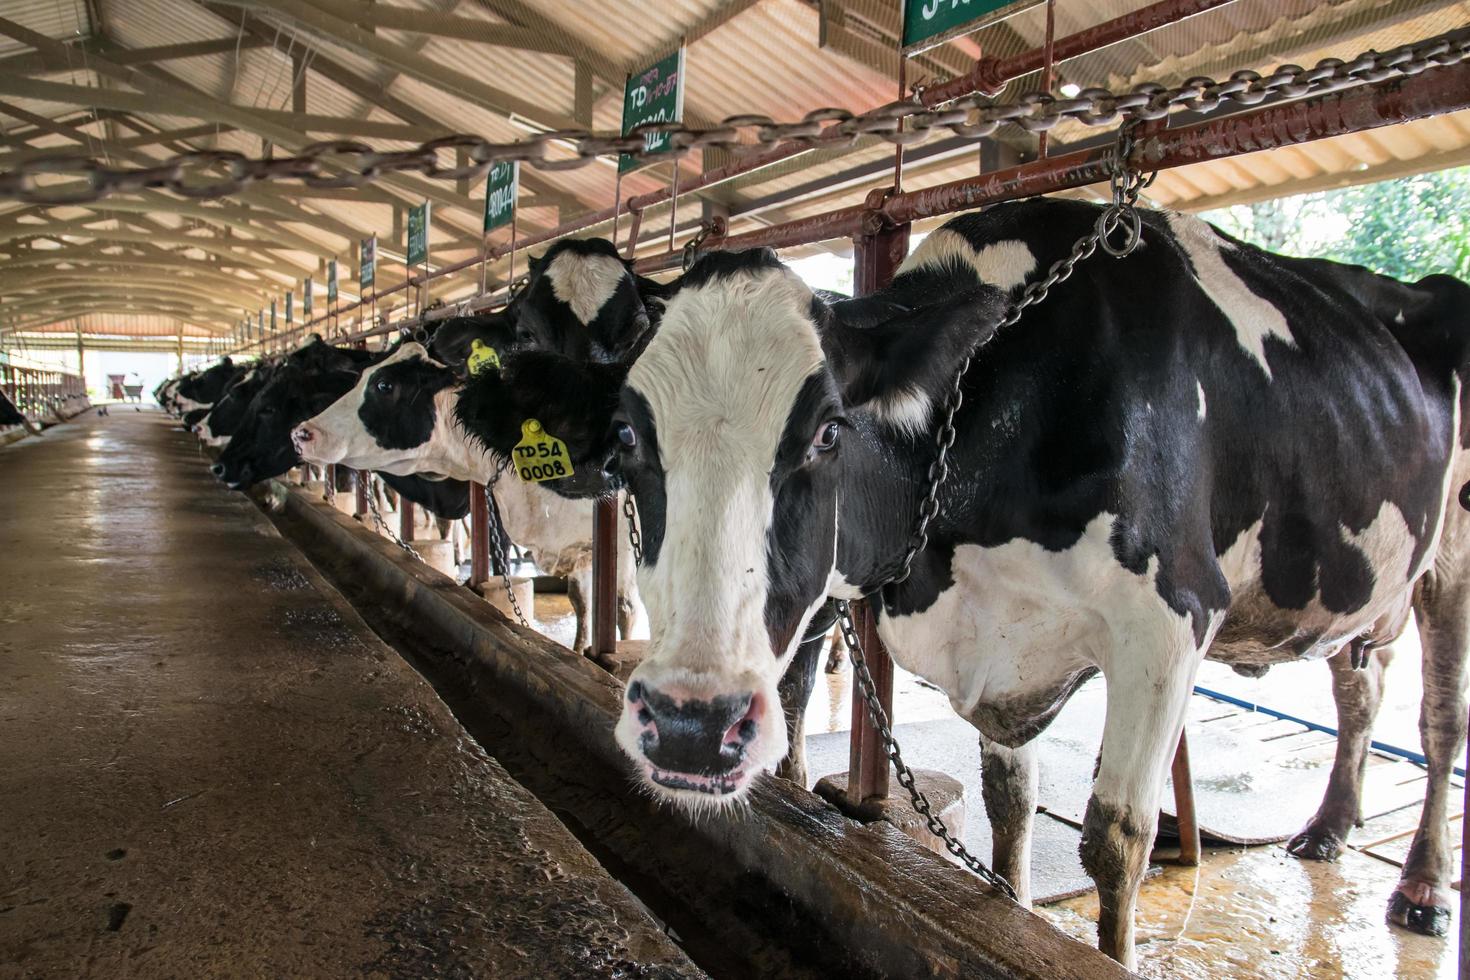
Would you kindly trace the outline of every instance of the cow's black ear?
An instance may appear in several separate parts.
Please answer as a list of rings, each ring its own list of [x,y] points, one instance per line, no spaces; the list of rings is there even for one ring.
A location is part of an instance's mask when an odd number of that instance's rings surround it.
[[[497,313],[451,318],[442,322],[429,343],[429,353],[436,360],[462,375],[466,373],[466,366],[476,340],[496,350],[497,355],[505,353],[514,343],[515,333],[514,315],[508,309]]]
[[[911,305],[911,296],[886,291],[870,296],[835,303],[828,308],[830,317],[823,330],[824,347],[843,392],[844,402],[854,407],[881,400],[937,395],[952,378],[966,355],[991,336],[1007,309],[1007,298],[1000,289],[977,284],[929,304]]]
[[[233,367],[233,362],[231,357],[227,356],[222,359],[221,365],[225,367]]]

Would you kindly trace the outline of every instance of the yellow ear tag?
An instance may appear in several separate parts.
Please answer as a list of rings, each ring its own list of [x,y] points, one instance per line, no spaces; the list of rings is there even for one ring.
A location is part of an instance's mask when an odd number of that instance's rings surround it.
[[[502,366],[496,349],[479,339],[474,339],[472,343],[471,352],[467,360],[468,373],[473,376],[488,368],[492,368],[498,372]]]
[[[514,448],[514,461],[517,472],[524,481],[545,482],[571,476],[574,471],[565,443],[546,432],[538,420],[528,419],[522,423],[522,439]]]

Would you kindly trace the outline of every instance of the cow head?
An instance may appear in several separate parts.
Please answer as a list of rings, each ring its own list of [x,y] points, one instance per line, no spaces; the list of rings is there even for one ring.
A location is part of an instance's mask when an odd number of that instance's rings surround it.
[[[211,470],[233,489],[242,489],[258,481],[281,475],[301,461],[289,437],[296,426],[330,405],[355,385],[361,370],[372,356],[365,352],[341,350],[316,341],[288,355],[271,373],[243,414],[236,433]]]
[[[268,378],[271,369],[265,367],[253,367],[238,379],[226,392],[194,430],[205,443],[216,448],[221,448],[227,444],[236,432],[247,409]]]
[[[465,472],[462,465],[464,436],[453,427],[456,376],[451,369],[432,359],[419,343],[404,343],[384,361],[364,371],[354,387],[346,395],[291,431],[291,439],[304,461],[322,464],[338,464],[402,475],[417,473],[445,474],[462,479],[484,479],[483,475]]]
[[[508,312],[515,323],[516,341],[519,346],[560,353],[578,362],[626,363],[645,341],[659,313],[655,301],[663,296],[666,288],[654,281],[636,275],[611,242],[601,239],[561,240],[532,262],[526,286]]]
[[[844,446],[854,425],[888,424],[921,432],[963,356],[991,330],[1003,307],[1000,292],[960,280],[955,290],[919,289],[907,297],[902,280],[878,297],[828,304],[814,294],[768,250],[707,255],[686,275],[668,302],[658,331],[629,372],[610,428],[608,472],[620,473],[637,500],[645,555],[638,582],[652,625],[649,654],[630,677],[616,739],[655,791],[694,808],[736,799],[788,750],[776,688],[813,614],[830,590],[836,563],[839,498],[844,478]]]

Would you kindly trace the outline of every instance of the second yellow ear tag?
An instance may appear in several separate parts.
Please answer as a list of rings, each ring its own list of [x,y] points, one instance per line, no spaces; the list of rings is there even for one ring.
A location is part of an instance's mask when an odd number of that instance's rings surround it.
[[[501,364],[497,350],[480,339],[474,339],[472,343],[471,352],[467,360],[467,369],[469,374],[473,376],[488,368],[499,371]]]
[[[527,419],[522,424],[522,439],[514,448],[514,462],[518,475],[525,481],[544,482],[559,479],[573,475],[574,471],[565,443],[545,431],[537,419]]]

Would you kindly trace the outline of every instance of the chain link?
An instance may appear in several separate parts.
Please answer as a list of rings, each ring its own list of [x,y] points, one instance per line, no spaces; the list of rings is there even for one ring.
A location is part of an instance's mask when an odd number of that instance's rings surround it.
[[[497,471],[486,486],[488,524],[491,536],[491,544],[500,566],[502,583],[509,604],[518,623],[528,629],[532,628],[521,608],[516,597],[510,572],[510,564],[508,554],[509,540],[502,527],[498,510],[498,506],[493,497],[493,489],[509,465],[509,459],[501,463]]]
[[[623,497],[623,513],[626,520],[628,538],[630,546],[636,565],[641,566],[643,562],[642,539],[638,523],[636,507],[631,490],[626,490]]]
[[[926,794],[918,788],[915,773],[903,760],[900,747],[892,732],[887,715],[878,697],[851,614],[849,603],[843,599],[836,602],[839,625],[854,666],[854,673],[870,717],[883,743],[886,755],[894,766],[898,783],[909,792],[912,808],[925,818],[927,830],[944,844],[946,850],[986,882],[1013,900],[1018,898],[1011,884],[973,855],[949,830],[939,815],[934,813]]]
[[[369,510],[379,530],[395,544],[406,553],[419,561],[423,561],[422,556],[396,533],[391,528],[380,513],[376,500],[378,487],[382,484],[375,475],[369,475],[369,483],[365,496]],[[400,508],[407,502],[400,493]]]
[[[222,198],[260,181],[299,180],[311,187],[356,188],[392,172],[411,172],[446,180],[478,179],[496,162],[521,160],[545,171],[578,168],[598,158],[622,153],[654,163],[707,147],[737,152],[780,145],[846,147],[866,136],[904,145],[920,142],[941,129],[972,140],[992,135],[1003,124],[1014,124],[1032,133],[1047,132],[1068,119],[1090,127],[1163,119],[1176,109],[1208,113],[1226,102],[1250,107],[1272,97],[1303,98],[1459,63],[1470,55],[1470,28],[1463,28],[1385,52],[1367,51],[1348,61],[1328,57],[1310,69],[1287,63],[1266,76],[1251,70],[1234,71],[1224,82],[1197,76],[1171,88],[1147,81],[1122,94],[1090,87],[1071,99],[1035,91],[1003,105],[977,93],[931,108],[910,97],[859,114],[843,108],[816,109],[794,122],[781,123],[760,114],[735,115],[710,128],[688,127],[676,122],[643,124],[624,136],[580,130],[556,130],[511,143],[494,142],[469,134],[450,134],[406,150],[379,151],[359,141],[335,140],[309,144],[292,157],[257,160],[229,151],[197,151],[173,156],[152,166],[131,169],[110,167],[103,161],[79,155],[58,155],[22,161],[0,176],[0,198],[47,205],[88,203],[116,193],[164,187],[188,198]],[[671,136],[669,150],[649,152],[644,137],[662,133]],[[74,174],[82,180],[58,184],[38,184],[39,176]],[[461,151],[467,160],[462,166],[451,163]]]

